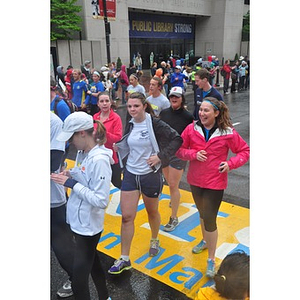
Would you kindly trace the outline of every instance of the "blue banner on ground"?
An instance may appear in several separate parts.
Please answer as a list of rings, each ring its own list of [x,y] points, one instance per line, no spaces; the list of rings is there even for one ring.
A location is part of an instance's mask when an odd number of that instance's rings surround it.
[[[188,39],[194,39],[195,26],[195,22],[194,18],[177,16],[175,17],[164,15],[155,15],[132,12],[129,12],[130,27],[129,34],[130,38],[155,38]]]

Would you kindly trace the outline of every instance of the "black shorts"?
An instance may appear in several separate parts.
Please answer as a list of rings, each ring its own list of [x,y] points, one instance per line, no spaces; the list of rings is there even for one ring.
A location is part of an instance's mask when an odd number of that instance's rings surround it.
[[[122,184],[121,189],[121,191],[131,191],[138,190],[146,196],[150,198],[158,198],[162,190],[163,184],[162,176],[161,172],[152,172],[145,175],[137,175],[130,173],[126,168],[124,171]]]
[[[187,161],[184,161],[175,156],[174,156],[170,159],[169,166],[178,170],[185,170],[187,163]]]

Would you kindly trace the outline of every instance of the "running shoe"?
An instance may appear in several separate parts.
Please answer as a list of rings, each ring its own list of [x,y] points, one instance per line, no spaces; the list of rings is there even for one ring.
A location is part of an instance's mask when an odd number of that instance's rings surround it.
[[[168,224],[165,225],[163,230],[168,232],[172,231],[178,226],[179,222],[177,217],[174,218],[170,217]]]
[[[206,243],[204,240],[200,240],[202,241],[197,245],[193,247],[192,251],[194,254],[198,254],[202,252],[203,250],[207,248]]]
[[[116,275],[122,273],[123,271],[128,270],[132,268],[130,260],[128,261],[126,261],[122,259],[117,259],[119,260],[115,260],[114,264],[108,271],[109,275],[110,274]]]
[[[61,288],[57,291],[57,295],[62,298],[66,298],[72,296],[73,294],[72,288],[71,285],[71,281],[68,279]]]
[[[215,261],[211,259],[208,259],[207,261],[207,265],[206,276],[210,278],[213,278],[215,274]]]
[[[159,245],[160,246],[159,240],[153,239],[151,239],[150,243],[149,256],[152,257],[158,255],[158,254],[160,251]]]

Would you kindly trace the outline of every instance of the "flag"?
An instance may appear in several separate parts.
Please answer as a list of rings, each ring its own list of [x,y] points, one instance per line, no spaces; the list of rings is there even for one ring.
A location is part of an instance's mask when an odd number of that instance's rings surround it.
[[[92,10],[93,18],[99,19],[103,19],[104,17],[103,0],[92,0],[91,5],[92,3]],[[106,4],[107,18],[110,20],[115,20],[116,16],[116,0],[106,0]]]

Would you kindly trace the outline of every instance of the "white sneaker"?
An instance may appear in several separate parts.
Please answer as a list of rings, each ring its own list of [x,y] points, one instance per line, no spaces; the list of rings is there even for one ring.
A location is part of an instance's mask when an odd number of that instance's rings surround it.
[[[163,230],[168,232],[172,231],[178,226],[179,222],[177,217],[174,218],[170,217],[170,219],[168,223],[168,224],[165,225]]]
[[[61,288],[57,291],[57,295],[62,298],[66,298],[72,296],[73,294],[71,283],[72,282],[68,279]]]

